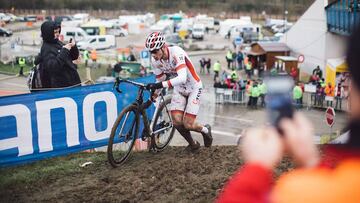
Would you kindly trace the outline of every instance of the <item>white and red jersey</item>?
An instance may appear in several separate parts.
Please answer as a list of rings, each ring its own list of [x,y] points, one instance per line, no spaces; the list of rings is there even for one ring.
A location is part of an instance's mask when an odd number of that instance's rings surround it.
[[[194,66],[186,52],[181,48],[177,46],[173,46],[169,47],[166,47],[168,58],[164,60],[162,59],[158,60],[152,59],[152,66],[154,69],[154,73],[156,76],[157,81],[163,81],[163,87],[173,87],[181,93],[185,94],[189,94],[194,90],[202,87],[202,83],[199,76],[197,74]],[[176,77],[166,81],[164,81],[166,77],[165,74],[177,74]]]

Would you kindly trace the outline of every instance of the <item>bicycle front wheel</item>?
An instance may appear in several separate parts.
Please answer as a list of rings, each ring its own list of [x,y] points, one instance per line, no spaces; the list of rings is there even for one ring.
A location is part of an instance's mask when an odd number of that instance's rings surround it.
[[[113,126],[109,140],[107,152],[108,156],[108,160],[110,164],[114,167],[116,167],[120,165],[127,160],[131,152],[138,134],[139,122],[139,116],[137,112],[137,106],[131,105],[122,110],[122,111],[115,122]]]
[[[173,137],[174,133],[175,133],[175,129],[173,125],[170,113],[168,107],[171,101],[171,98],[166,98],[160,105],[158,109],[154,118],[154,120],[152,128],[155,135],[152,137],[154,146],[157,151],[161,151],[165,149],[168,145]]]

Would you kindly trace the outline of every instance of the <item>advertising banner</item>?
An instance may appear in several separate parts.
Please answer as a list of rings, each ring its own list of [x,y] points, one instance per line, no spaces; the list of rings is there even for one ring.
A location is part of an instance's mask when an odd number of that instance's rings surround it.
[[[100,84],[59,90],[46,91],[5,97],[0,97],[0,166],[8,166],[71,153],[107,145],[113,124],[121,110],[128,105],[135,102],[138,88],[130,84],[122,83],[119,88],[123,91],[120,95],[113,87],[113,83]],[[146,83],[156,81],[154,76],[135,79],[135,81]],[[154,105],[147,110],[149,119],[153,117]],[[145,99],[148,99],[149,93],[145,91]]]

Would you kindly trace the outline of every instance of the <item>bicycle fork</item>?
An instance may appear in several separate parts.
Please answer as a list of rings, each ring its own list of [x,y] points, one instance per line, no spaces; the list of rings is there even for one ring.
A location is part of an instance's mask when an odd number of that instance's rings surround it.
[[[156,151],[155,146],[155,140],[153,135],[152,130],[149,123],[147,115],[144,109],[141,113],[141,114],[143,118],[144,127],[141,139],[144,141],[145,141],[145,139],[150,137],[150,144],[148,144],[149,151]]]

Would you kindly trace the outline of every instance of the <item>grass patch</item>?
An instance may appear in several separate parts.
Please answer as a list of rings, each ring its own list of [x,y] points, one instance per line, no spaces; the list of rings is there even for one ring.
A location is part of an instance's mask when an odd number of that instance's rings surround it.
[[[107,160],[106,153],[101,152],[97,152],[91,153],[80,152],[80,153],[73,154],[66,156],[59,157],[47,159],[24,165],[12,167],[2,168],[0,170],[0,189],[2,189],[14,185],[24,184],[25,185],[32,185],[32,183],[39,182],[48,181],[49,178],[54,179],[58,178],[62,176],[77,173],[84,169],[80,165],[86,162],[90,161],[97,165],[101,164]]]
[[[15,75],[19,73],[20,70],[20,66],[17,64],[4,64],[0,63],[0,73],[11,75]],[[23,72],[26,76],[32,67],[28,65],[27,64],[24,68]]]

